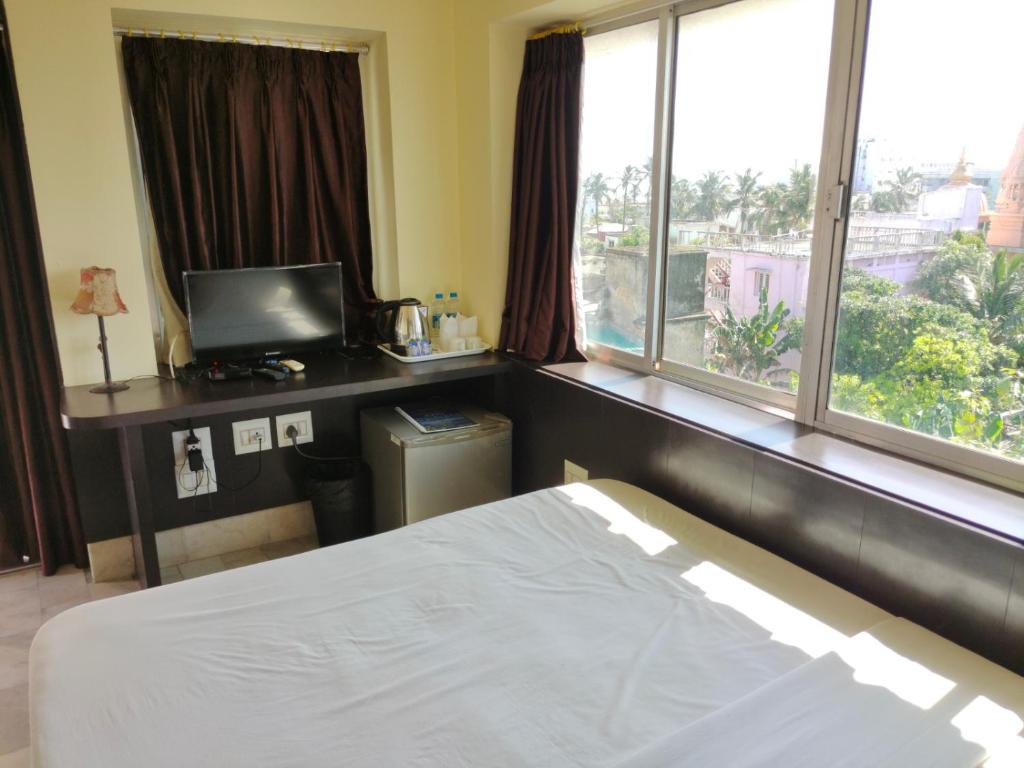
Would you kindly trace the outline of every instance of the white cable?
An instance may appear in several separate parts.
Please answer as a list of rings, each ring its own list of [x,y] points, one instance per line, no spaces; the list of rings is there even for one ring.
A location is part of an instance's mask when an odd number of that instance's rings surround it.
[[[174,350],[178,339],[184,332],[184,330],[180,330],[173,338],[169,348],[168,357],[168,364],[172,379],[176,379],[175,369],[173,359]]]

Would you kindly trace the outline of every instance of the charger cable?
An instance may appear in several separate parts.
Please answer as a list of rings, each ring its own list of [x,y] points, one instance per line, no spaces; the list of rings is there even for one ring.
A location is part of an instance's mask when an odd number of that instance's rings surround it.
[[[356,458],[351,456],[339,456],[325,457],[312,455],[305,452],[300,448],[296,440],[299,435],[298,430],[294,424],[289,424],[285,430],[285,435],[291,442],[292,446],[299,455],[307,460],[327,462],[334,461],[350,461]]]

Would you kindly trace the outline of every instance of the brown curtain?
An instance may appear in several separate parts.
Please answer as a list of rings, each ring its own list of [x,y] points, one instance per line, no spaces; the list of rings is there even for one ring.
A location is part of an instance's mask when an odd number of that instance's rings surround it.
[[[138,137],[144,174],[167,280],[174,297],[183,305],[182,270],[289,265],[340,261],[343,266],[345,299],[351,323],[374,301],[364,122],[358,55],[260,46],[126,36],[122,46],[129,96]]]
[[[40,557],[44,573],[52,574],[60,564],[71,562],[85,568],[86,548],[77,509],[66,438],[59,416],[61,373],[51,321],[50,304],[10,50],[5,31],[0,33],[0,202],[0,358],[8,362],[0,379],[0,565],[20,564],[22,556]],[[6,19],[0,4],[0,21],[6,31]]]
[[[552,362],[585,359],[577,347],[572,262],[577,193],[583,56],[583,41],[580,33],[556,34],[527,42],[517,104],[508,278],[499,347],[531,360]]]

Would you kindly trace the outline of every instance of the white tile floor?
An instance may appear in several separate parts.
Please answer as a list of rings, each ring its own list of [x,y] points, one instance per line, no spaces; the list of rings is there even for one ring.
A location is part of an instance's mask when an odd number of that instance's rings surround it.
[[[33,637],[42,623],[66,609],[86,602],[136,591],[139,585],[134,581],[91,583],[85,572],[65,565],[53,577],[41,577],[36,568],[0,575],[0,768],[29,768],[28,683],[28,653]],[[163,582],[168,583],[302,552],[317,548],[315,537],[305,537],[185,563],[161,570]]]

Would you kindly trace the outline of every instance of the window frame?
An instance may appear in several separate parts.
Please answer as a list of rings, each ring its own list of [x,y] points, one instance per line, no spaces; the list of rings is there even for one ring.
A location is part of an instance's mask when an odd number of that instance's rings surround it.
[[[588,340],[587,349],[593,359],[684,384],[699,390],[793,419],[800,424],[1017,491],[1024,491],[1024,467],[1021,462],[959,445],[947,440],[831,409],[828,404],[838,317],[840,285],[849,217],[849,191],[852,185],[872,0],[833,0],[834,14],[830,57],[809,266],[799,391],[793,394],[663,358],[665,302],[676,65],[675,46],[679,18],[745,0],[684,0],[676,3],[659,3],[635,12],[594,19],[588,26],[588,37],[653,20],[659,20],[655,127],[651,189],[651,211],[646,323],[643,354],[637,354]]]

